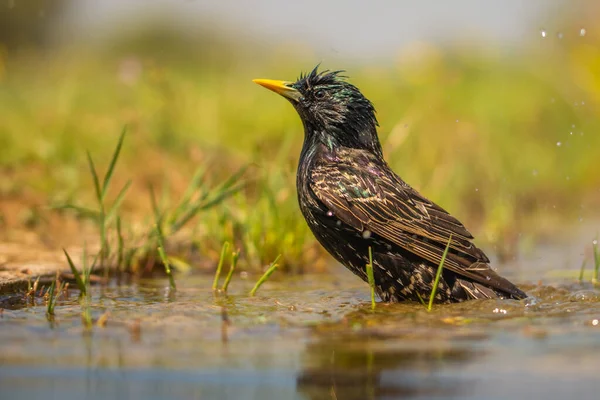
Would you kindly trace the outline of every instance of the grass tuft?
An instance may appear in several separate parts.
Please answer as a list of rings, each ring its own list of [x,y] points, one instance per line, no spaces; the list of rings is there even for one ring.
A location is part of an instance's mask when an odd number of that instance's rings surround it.
[[[82,255],[82,272],[80,273],[68,253],[64,248],[63,251],[67,259],[70,268],[74,276],[77,286],[80,291],[80,303],[82,311],[81,316],[83,325],[89,330],[93,325],[91,313],[91,283],[90,276],[99,255],[96,255],[91,266],[88,266],[86,245],[84,244]]]
[[[62,294],[64,286],[64,282],[60,281],[57,289],[56,287],[58,279],[57,277],[56,279],[52,281],[51,285],[48,291],[48,295],[46,315],[50,320],[55,314],[55,307],[59,296]]]

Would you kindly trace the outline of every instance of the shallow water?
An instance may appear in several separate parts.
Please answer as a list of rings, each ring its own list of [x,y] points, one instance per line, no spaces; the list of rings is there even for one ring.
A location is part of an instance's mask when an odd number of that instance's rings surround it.
[[[276,399],[509,398],[596,398],[600,389],[599,361],[600,341],[600,289],[588,283],[580,284],[565,275],[575,275],[580,263],[573,261],[566,266],[548,249],[541,248],[535,253],[501,269],[502,274],[520,284],[533,297],[525,301],[478,301],[435,307],[430,313],[420,304],[379,305],[372,313],[367,286],[340,267],[331,274],[268,281],[254,298],[246,296],[253,282],[235,278],[229,295],[211,293],[212,277],[179,278],[177,293],[168,292],[166,280],[141,281],[129,285],[93,288],[93,319],[109,311],[106,326],[86,330],[82,324],[76,290],[57,304],[55,322],[46,320],[43,298],[26,305],[22,295],[4,297],[1,307],[5,308],[0,321],[0,398],[23,396],[68,399],[140,398],[149,399],[217,398],[222,399]],[[581,256],[563,251],[562,255],[572,261]],[[549,257],[562,268],[548,268]],[[224,309],[230,324],[222,322]]]

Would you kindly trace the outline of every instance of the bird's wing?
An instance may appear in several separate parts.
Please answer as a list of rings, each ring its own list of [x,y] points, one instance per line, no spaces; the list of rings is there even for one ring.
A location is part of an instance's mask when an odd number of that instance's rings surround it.
[[[485,254],[471,242],[472,236],[462,224],[443,209],[421,195],[404,182],[386,166],[367,155],[357,158],[355,154],[352,162],[343,156],[334,163],[330,162],[316,163],[311,174],[311,188],[317,197],[337,218],[361,232],[368,230],[394,243],[409,252],[437,265],[441,260],[446,246],[450,241],[450,249],[444,263],[445,268],[472,280],[521,298],[521,291],[507,280],[496,274],[488,265],[489,261]]]

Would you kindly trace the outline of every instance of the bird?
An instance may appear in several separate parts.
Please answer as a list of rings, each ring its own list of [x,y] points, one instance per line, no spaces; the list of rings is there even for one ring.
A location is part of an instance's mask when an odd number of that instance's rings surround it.
[[[372,265],[375,291],[381,300],[391,303],[429,299],[433,291],[435,303],[453,303],[477,299],[525,299],[526,293],[494,271],[486,254],[473,243],[473,237],[463,224],[444,209],[422,195],[399,177],[385,161],[377,131],[378,123],[374,106],[348,79],[342,70],[318,72],[318,65],[309,73],[301,74],[295,82],[266,79],[253,79],[256,83],[282,96],[291,103],[299,115],[304,129],[304,139],[297,170],[296,181],[298,200],[301,212],[318,242],[339,262],[363,280],[368,283],[367,264]],[[436,274],[442,259],[444,260],[438,284],[434,291]]]

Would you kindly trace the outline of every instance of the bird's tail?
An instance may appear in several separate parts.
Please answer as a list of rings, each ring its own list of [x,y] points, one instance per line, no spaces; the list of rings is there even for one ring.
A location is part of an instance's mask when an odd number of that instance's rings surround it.
[[[476,282],[469,281],[462,279],[457,279],[453,289],[454,295],[459,298],[478,299],[490,299],[503,298],[519,300],[527,297],[527,294],[516,287],[510,294],[498,291]],[[467,296],[460,296],[459,291],[464,293]]]

